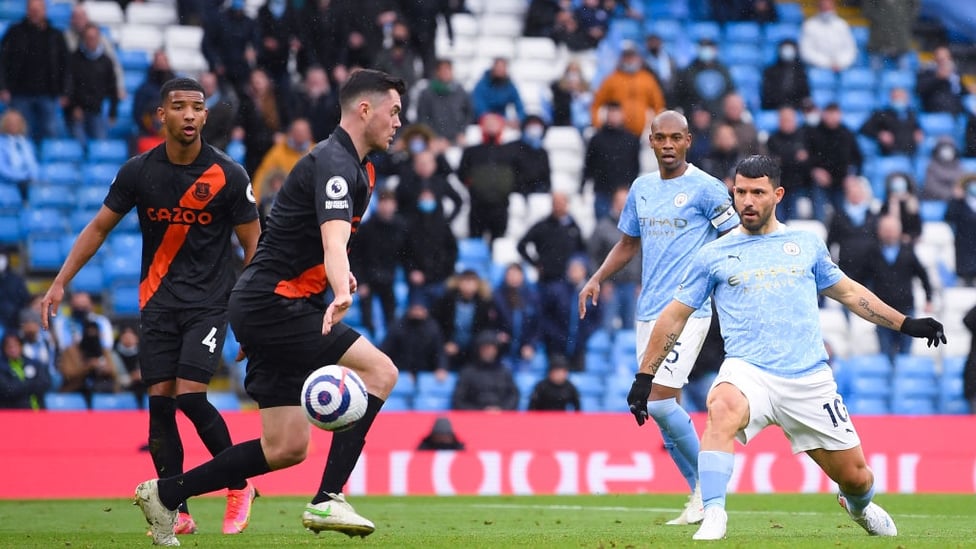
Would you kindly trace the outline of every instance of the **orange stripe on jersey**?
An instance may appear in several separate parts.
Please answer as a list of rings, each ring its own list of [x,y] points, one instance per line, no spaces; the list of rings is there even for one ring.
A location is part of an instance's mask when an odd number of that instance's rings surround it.
[[[375,185],[376,174],[375,171],[375,167],[371,161],[366,161],[365,168],[367,173],[370,192],[372,192]]]
[[[166,230],[150,265],[145,279],[141,281],[139,291],[140,309],[144,307],[157,291],[168,271],[172,262],[184,243],[192,224],[171,223]],[[202,211],[222,189],[226,183],[225,174],[218,164],[212,164],[187,190],[179,201],[179,206],[184,209]]]
[[[326,288],[326,274],[324,264],[319,264],[308,269],[293,279],[281,281],[277,284],[274,293],[290,299],[303,298],[324,292]]]

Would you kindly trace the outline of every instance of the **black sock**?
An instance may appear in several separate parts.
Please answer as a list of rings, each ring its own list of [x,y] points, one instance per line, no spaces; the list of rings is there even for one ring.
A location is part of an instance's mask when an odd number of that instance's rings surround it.
[[[161,396],[149,396],[149,450],[158,477],[163,478],[180,475],[183,471],[184,452],[176,420],[176,402],[173,398]],[[179,508],[180,512],[189,512],[185,501],[181,501]]]
[[[313,498],[311,503],[315,504],[332,499],[328,494],[341,493],[357,462],[365,444],[365,437],[373,422],[385,401],[369,393],[367,408],[363,418],[356,422],[351,429],[333,434],[327,462],[319,489]]]
[[[259,439],[255,439],[232,446],[219,454],[211,460],[200,465],[181,475],[160,480],[158,484],[160,501],[169,509],[175,509],[178,503],[190,497],[216,491],[240,480],[249,478],[269,472],[271,469],[266,460]]]
[[[178,395],[175,400],[178,407],[194,425],[200,438],[213,457],[232,446],[231,437],[225,421],[218,411],[207,399],[205,391]],[[242,479],[227,487],[237,490],[246,488],[246,480]]]

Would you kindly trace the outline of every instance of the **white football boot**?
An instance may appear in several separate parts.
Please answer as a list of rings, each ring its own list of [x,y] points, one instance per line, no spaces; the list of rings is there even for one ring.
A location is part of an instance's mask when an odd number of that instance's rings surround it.
[[[854,514],[850,509],[847,500],[842,494],[838,494],[838,502],[847,512],[851,519],[867,531],[870,535],[877,536],[897,536],[897,528],[890,516],[883,508],[872,502],[867,506],[859,516]]]
[[[693,536],[693,540],[720,540],[724,538],[726,533],[728,516],[724,508],[717,505],[713,505],[704,509],[704,516],[701,525],[697,531]]]
[[[325,530],[341,532],[351,537],[356,536],[364,537],[372,533],[375,529],[374,523],[359,515],[345,499],[344,494],[327,494],[333,499],[316,504],[307,504],[302,516],[302,523],[304,527],[316,533]]]
[[[160,502],[158,490],[158,483],[155,479],[141,483],[136,487],[134,504],[140,507],[150,528],[154,545],[163,546],[177,546],[181,545],[174,532],[174,528],[178,514],[177,510],[169,510]]]
[[[667,522],[666,525],[681,525],[698,524],[704,519],[704,511],[703,502],[701,494],[700,486],[697,485],[681,513],[678,517]]]

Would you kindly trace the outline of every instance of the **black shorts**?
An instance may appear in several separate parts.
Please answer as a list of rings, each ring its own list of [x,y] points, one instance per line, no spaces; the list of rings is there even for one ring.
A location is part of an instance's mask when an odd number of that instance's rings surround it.
[[[140,366],[144,382],[148,385],[177,378],[209,384],[218,367],[226,334],[227,316],[223,308],[205,308],[178,310],[145,310],[141,313]]]
[[[232,292],[228,308],[230,323],[248,358],[245,380],[245,390],[261,408],[299,405],[302,386],[309,373],[320,367],[336,363],[361,335],[344,323],[338,323],[326,337],[321,334],[324,310],[306,299],[288,299],[275,295]]]

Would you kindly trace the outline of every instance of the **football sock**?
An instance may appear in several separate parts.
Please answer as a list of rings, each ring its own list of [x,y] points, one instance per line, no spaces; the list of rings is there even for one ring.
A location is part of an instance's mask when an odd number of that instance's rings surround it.
[[[179,503],[190,497],[218,490],[244,479],[267,473],[271,470],[264,455],[260,439],[255,439],[229,447],[211,460],[200,465],[181,475],[159,480],[158,487],[160,500],[168,509],[175,509]]]
[[[178,475],[183,472],[183,466],[184,452],[176,420],[176,402],[173,398],[161,396],[149,396],[149,451],[158,477],[163,478]],[[187,503],[183,500],[180,504],[180,512],[188,512]]]
[[[700,449],[699,438],[689,415],[677,402],[674,398],[649,402],[647,407],[649,415],[654,418],[660,429],[667,450],[693,492],[698,479],[698,454]]]
[[[320,486],[311,503],[315,504],[330,500],[329,494],[341,493],[359,458],[365,443],[365,437],[380,409],[385,401],[374,395],[369,394],[366,412],[362,418],[353,424],[351,429],[333,434],[326,465]]]
[[[715,505],[725,508],[727,487],[732,475],[734,463],[734,457],[732,453],[717,451],[700,451],[698,465],[703,503],[705,508]]]
[[[841,491],[841,493],[846,499],[848,504],[847,506],[851,513],[858,516],[862,515],[864,510],[871,502],[875,493],[874,483],[871,487],[865,494],[859,495],[852,495]]]
[[[207,399],[205,391],[178,395],[175,400],[178,407],[194,425],[200,438],[213,457],[232,445],[231,437],[225,421],[218,411]],[[246,480],[242,479],[227,486],[236,490],[246,488]]]

